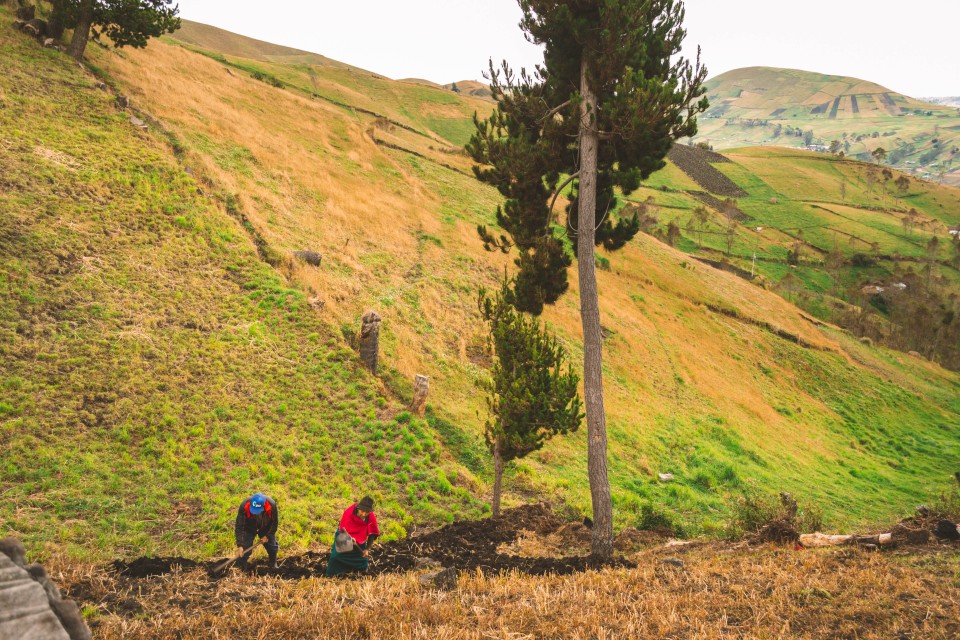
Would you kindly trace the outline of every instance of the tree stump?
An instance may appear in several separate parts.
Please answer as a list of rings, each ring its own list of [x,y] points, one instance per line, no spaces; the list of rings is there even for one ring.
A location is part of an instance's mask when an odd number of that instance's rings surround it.
[[[361,359],[366,367],[372,374],[376,375],[378,368],[379,334],[382,321],[381,317],[374,311],[369,311],[363,315],[360,333],[359,350]]]
[[[413,397],[409,409],[410,412],[420,417],[424,415],[426,406],[426,402],[429,390],[429,377],[423,375],[417,374],[415,380]]]
[[[322,260],[322,256],[319,252],[303,250],[305,251],[298,251],[294,252],[294,257],[312,266],[320,267]]]

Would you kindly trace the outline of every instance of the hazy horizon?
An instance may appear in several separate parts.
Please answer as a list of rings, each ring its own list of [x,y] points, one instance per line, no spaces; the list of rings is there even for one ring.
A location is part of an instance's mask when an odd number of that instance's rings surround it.
[[[698,44],[702,49],[702,58],[712,78],[732,69],[755,66],[789,68],[868,80],[913,97],[960,96],[960,75],[941,71],[955,53],[953,30],[960,21],[960,4],[952,0],[920,0],[921,9],[905,12],[902,5],[888,0],[848,0],[842,4],[832,0],[808,0],[800,11],[774,7],[766,1],[748,0],[722,4],[705,0],[685,0],[687,36],[683,55],[694,58]],[[412,0],[402,4],[371,0],[362,7],[278,0],[267,14],[254,0],[180,0],[181,17],[268,42],[306,50],[396,79],[419,78],[443,84],[468,80],[480,80],[490,58],[496,63],[506,59],[514,68],[531,67],[542,60],[539,48],[526,41],[517,25],[522,14],[515,0],[489,0],[483,4],[461,0]]]

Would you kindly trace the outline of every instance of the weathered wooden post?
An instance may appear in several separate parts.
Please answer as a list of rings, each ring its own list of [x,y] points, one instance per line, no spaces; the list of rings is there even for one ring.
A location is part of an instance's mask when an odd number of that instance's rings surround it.
[[[424,375],[417,374],[415,380],[413,397],[409,409],[410,412],[420,417],[424,416],[429,388],[429,377]]]
[[[372,310],[365,313],[362,318],[362,323],[360,333],[360,338],[359,351],[361,359],[368,370],[376,376],[378,368],[379,334],[382,318]]]

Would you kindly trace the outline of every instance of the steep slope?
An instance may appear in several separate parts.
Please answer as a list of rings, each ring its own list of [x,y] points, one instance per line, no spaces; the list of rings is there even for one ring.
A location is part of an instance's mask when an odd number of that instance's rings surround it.
[[[261,261],[243,223],[205,192],[209,188],[179,166],[167,145],[129,123],[127,114],[68,58],[3,28],[0,91],[0,301],[0,528],[31,542],[54,542],[76,556],[110,558],[126,550],[177,550],[194,555],[214,555],[232,547],[232,517],[241,498],[259,489],[273,495],[281,505],[285,547],[304,547],[329,538],[345,501],[368,492],[379,498],[390,536],[415,519],[436,521],[479,512],[478,504],[462,486],[469,476],[444,457],[436,435],[424,423],[397,415],[334,327],[320,319],[301,288]]]
[[[181,27],[176,33],[176,39],[181,42],[206,49],[213,50],[223,54],[253,60],[292,64],[303,64],[346,69],[372,76],[375,74],[329,58],[318,54],[271,43],[233,33],[208,25],[187,20],[181,20]]]
[[[936,446],[953,447],[956,377],[922,363],[872,350],[835,331],[815,326],[781,299],[732,276],[690,262],[684,254],[645,236],[623,252],[606,258],[610,271],[601,273],[603,322],[607,330],[607,378],[617,503],[623,521],[657,520],[657,513],[694,527],[720,526],[702,515],[712,509],[722,515],[730,496],[752,478],[764,486],[788,486],[823,501],[830,515],[852,519],[878,516],[892,507],[916,500],[950,470],[942,459],[927,457]],[[476,444],[482,398],[476,384],[487,356],[474,302],[478,286],[493,284],[508,260],[482,251],[473,228],[490,221],[499,197],[470,177],[467,159],[443,152],[416,131],[419,122],[397,110],[394,128],[369,114],[311,98],[295,81],[279,89],[237,73],[237,67],[158,42],[146,51],[117,56],[101,51],[97,62],[180,137],[188,163],[237,200],[244,214],[280,254],[311,247],[325,254],[322,268],[294,266],[294,276],[324,301],[324,316],[351,329],[368,307],[384,314],[384,362],[407,382],[417,373],[430,374],[435,412],[455,425],[443,433],[473,470],[484,474],[486,461]],[[568,499],[575,508],[586,510],[583,435],[554,443],[517,467],[517,480]],[[578,355],[579,325],[575,288],[546,317]],[[458,96],[420,86],[428,106]],[[658,485],[655,474],[671,470],[683,479],[674,486]],[[878,499],[856,504],[881,481],[891,489]],[[407,91],[408,85],[383,83],[377,96]],[[860,475],[837,478],[838,463]],[[899,471],[905,457],[922,473]],[[265,69],[282,78],[283,65]],[[880,419],[887,435],[875,432]]]
[[[475,111],[483,115],[492,110],[490,102],[467,96],[461,97],[432,83],[415,79],[396,81],[324,57],[255,40],[206,25],[191,23],[166,40],[212,56],[217,60],[276,87],[288,87],[314,100],[320,100],[361,113],[377,117],[381,129],[397,126],[422,138],[420,146],[440,147],[447,153],[457,153],[457,148],[466,142],[472,130],[470,118]]]
[[[180,547],[208,535],[213,554],[235,497],[264,476],[293,511],[294,544],[308,546],[325,537],[333,504],[369,486],[380,495],[395,533],[413,521],[433,523],[475,510],[489,478],[489,462],[481,444],[482,376],[490,355],[476,309],[476,289],[495,284],[510,258],[483,252],[474,227],[491,223],[499,196],[470,177],[470,164],[424,114],[443,105],[450,122],[465,131],[473,102],[444,90],[374,79],[335,69],[252,61],[160,41],[141,51],[92,50],[92,61],[149,121],[149,132],[139,133],[66,61],[6,32],[4,45],[19,53],[3,63],[4,126],[32,132],[36,146],[106,164],[117,191],[90,187],[83,172],[57,175],[86,204],[55,227],[29,211],[63,209],[63,194],[50,191],[29,145],[3,156],[17,171],[15,216],[27,229],[3,258],[39,274],[45,248],[24,246],[22,236],[55,245],[59,229],[85,231],[97,203],[146,221],[129,232],[137,247],[121,252],[99,226],[77,241],[77,253],[97,250],[116,275],[89,295],[109,302],[135,329],[97,323],[96,341],[59,342],[66,357],[47,360],[20,346],[5,357],[24,371],[3,387],[12,422],[3,435],[14,454],[2,473],[3,488],[16,498],[2,507],[7,525],[50,541],[63,525],[67,542],[90,543],[89,495],[112,497],[96,523],[121,522],[99,542],[103,554],[125,547]],[[671,524],[687,532],[721,530],[734,498],[751,487],[788,491],[820,504],[833,523],[882,518],[926,498],[949,478],[960,432],[959,377],[929,363],[866,345],[835,329],[815,322],[778,296],[644,235],[620,253],[600,257],[612,476],[618,524]],[[551,444],[512,470],[510,502],[534,494],[566,502],[573,512],[588,512],[583,432]],[[61,430],[39,447],[41,428],[63,403],[138,379],[157,386],[137,391],[131,402],[93,398],[110,409],[100,426]],[[369,307],[383,314],[381,386],[361,373],[334,333],[352,335]],[[158,376],[153,359],[96,351],[71,365],[89,389],[56,382],[57,364],[92,344],[103,350],[131,348],[133,336],[175,356]],[[243,330],[222,366],[208,359],[181,314]],[[431,410],[426,425],[394,414],[388,403],[406,400],[414,373],[431,375]],[[579,359],[580,332],[575,284],[545,318]],[[664,211],[683,211],[693,196],[667,184],[695,184],[672,165],[645,190]],[[223,242],[247,262],[237,283],[208,266]],[[58,290],[87,292],[82,282],[51,279],[38,279],[23,303]],[[121,186],[140,179],[142,158],[153,158],[144,202]],[[84,452],[82,470],[64,474],[55,457],[65,448]],[[140,322],[140,306],[119,296],[148,296],[154,314],[175,320]],[[319,268],[290,260],[300,248],[324,254]],[[730,177],[749,193],[759,179],[744,171]],[[137,483],[159,458],[159,476],[145,489]],[[10,310],[10,341],[18,346],[19,311]],[[181,492],[194,498],[194,511],[172,505]],[[103,228],[125,230],[126,218],[109,218]],[[267,268],[243,233],[254,233]],[[658,483],[658,472],[674,472],[676,483]],[[102,362],[130,362],[116,374]],[[260,429],[275,435],[260,451]],[[46,404],[29,401],[42,386]],[[12,109],[21,94],[31,108]],[[61,511],[47,510],[53,495]],[[196,240],[191,229],[210,229]],[[175,375],[196,365],[197,374]]]
[[[892,165],[925,177],[934,177],[953,184],[960,184],[960,114],[955,107],[931,104],[902,95],[874,83],[851,78],[787,69],[752,67],[727,72],[708,81],[707,93],[711,106],[702,119],[697,141],[706,141],[720,149],[756,144],[772,144],[795,147],[828,147],[835,139],[847,155],[869,160],[871,152],[880,147],[884,148]]]

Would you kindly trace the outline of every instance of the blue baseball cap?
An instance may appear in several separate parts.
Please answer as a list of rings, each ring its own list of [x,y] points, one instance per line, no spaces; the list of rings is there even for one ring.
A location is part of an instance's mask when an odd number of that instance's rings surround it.
[[[249,507],[250,509],[250,513],[254,515],[259,514],[263,512],[267,497],[261,493],[255,493],[250,499]]]

